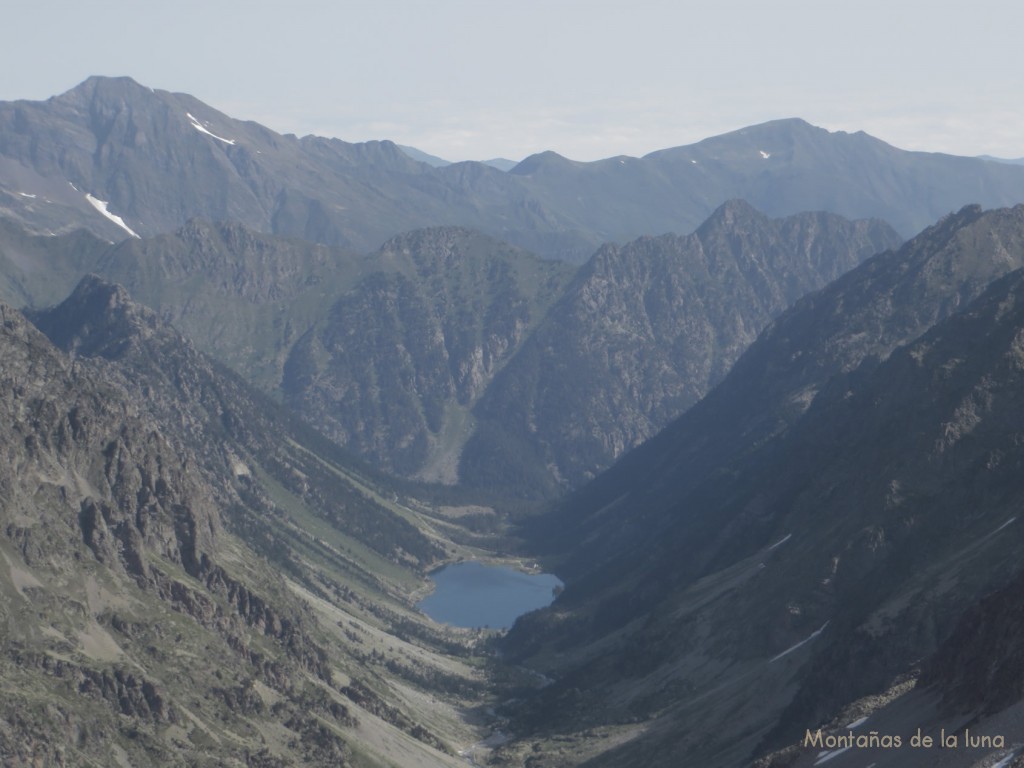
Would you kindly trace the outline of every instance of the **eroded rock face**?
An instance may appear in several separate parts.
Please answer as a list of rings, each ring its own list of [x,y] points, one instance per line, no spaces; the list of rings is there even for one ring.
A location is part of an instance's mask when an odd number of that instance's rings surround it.
[[[159,421],[163,436],[177,449],[196,457],[193,467],[220,508],[238,511],[228,521],[235,526],[259,526],[261,518],[275,513],[266,491],[254,478],[248,463],[258,462],[280,482],[340,528],[349,531],[386,557],[427,565],[440,555],[440,548],[400,516],[366,498],[295,443],[304,443],[315,433],[294,416],[197,351],[191,344],[149,309],[134,302],[123,288],[94,276],[86,276],[66,300],[51,309],[30,314],[34,321],[52,340],[83,364],[95,367],[107,381],[115,382]],[[317,436],[318,446],[333,453],[339,449]]]
[[[169,560],[196,575],[203,557],[213,552],[221,525],[216,509],[196,470],[180,459],[152,422],[118,390],[98,384],[84,369],[56,352],[43,335],[14,310],[2,306],[3,393],[0,441],[3,460],[4,487],[28,492],[26,466],[49,467],[52,473],[40,484],[37,492],[61,504],[60,512],[29,504],[33,495],[12,493],[11,505],[22,510],[18,523],[10,523],[8,536],[19,540],[29,559],[44,557],[49,547],[72,548],[66,534],[43,544],[44,529],[77,528],[77,538],[87,544],[98,558],[120,566],[144,581],[148,576],[147,553]]]
[[[474,412],[484,425],[471,442],[461,469],[466,482],[481,486],[502,484],[501,471],[543,477],[559,486],[577,486],[611,464],[620,455],[650,437],[711,390],[771,319],[806,293],[825,284],[875,253],[897,245],[900,240],[884,223],[868,221],[852,222],[827,214],[804,214],[773,221],[742,201],[730,201],[693,234],[641,238],[623,246],[605,245],[585,264],[534,333],[491,385]],[[518,455],[497,459],[511,445],[522,447]]]
[[[403,593],[361,560],[387,562],[413,578],[445,555],[442,545],[378,498],[400,498],[361,471],[350,455],[195,349],[153,312],[133,302],[124,288],[87,276],[64,303],[31,316],[68,354],[56,349],[13,310],[4,310],[11,333],[0,339],[0,359],[10,359],[0,383],[6,464],[0,478],[0,611],[11,611],[10,636],[0,634],[0,678],[13,694],[0,702],[0,762],[31,765],[34,754],[63,759],[41,748],[68,739],[101,764],[125,758],[142,765],[194,758],[198,764],[345,765],[350,760],[349,737],[359,722],[334,677],[338,669],[362,671],[392,716],[389,727],[406,733],[427,753],[443,742],[407,705],[389,693],[391,675],[418,681],[419,667],[396,665],[367,653],[363,633],[349,624],[336,642],[282,576],[314,591],[338,610],[351,605],[400,634],[412,623],[423,638],[437,634],[387,606]],[[167,728],[149,739],[144,703]],[[268,729],[291,733],[283,743],[266,745],[257,736]],[[79,671],[92,683],[88,696],[70,682]],[[73,663],[58,676],[44,672],[54,659]],[[29,651],[42,661],[26,670],[16,661]],[[225,728],[235,735],[220,743],[208,736]],[[351,589],[351,574],[363,580],[363,589]],[[54,702],[53,708],[32,709],[37,701]],[[315,518],[318,531],[314,538],[306,526]]]
[[[327,317],[304,334],[292,348],[285,364],[282,387],[288,403],[335,439],[386,468],[403,475],[418,475],[430,464],[451,465],[449,470],[434,470],[432,479],[453,480],[459,452],[468,435],[468,412],[491,383],[497,371],[507,364],[572,271],[474,232],[456,228],[436,228],[394,238],[370,258],[376,269],[335,302]]]
[[[1024,616],[1019,605],[1024,583],[1023,571],[1006,586],[979,600],[964,612],[952,633],[923,665],[920,680],[922,686],[934,685],[941,695],[943,705],[947,711],[963,713],[978,711],[988,715],[998,712],[1024,698]]]
[[[1024,427],[1022,331],[1024,318],[1024,211],[1023,207],[985,213],[970,207],[944,220],[896,252],[882,254],[799,303],[769,328],[712,393],[665,431],[630,455],[536,526],[538,546],[552,546],[567,577],[565,593],[551,607],[524,618],[508,635],[506,649],[527,659],[551,659],[553,682],[523,708],[524,722],[546,729],[566,713],[567,730],[678,712],[678,725],[605,755],[606,764],[651,765],[674,754],[699,755],[701,765],[736,765],[795,741],[809,724],[828,722],[855,700],[886,691],[932,655],[921,682],[935,685],[950,709],[990,713],[1020,700],[1022,690],[1018,649],[1021,540],[1018,515],[1024,496]],[[989,600],[980,596],[1011,583]]]
[[[208,353],[266,391],[272,391],[333,439],[390,471],[427,480],[503,487],[513,494],[552,493],[578,483],[651,434],[705,393],[771,317],[804,293],[899,239],[881,222],[850,222],[823,213],[773,221],[740,202],[731,202],[689,237],[663,236],[600,249],[566,289],[575,270],[467,229],[440,226],[395,237],[369,256],[253,232],[238,224],[192,221],[171,234],[100,248],[71,237],[36,238],[0,225],[0,293],[40,306],[63,300],[76,274],[89,270],[121,283],[158,313],[123,313],[124,297],[81,294],[63,304],[62,314],[84,313],[94,321],[91,338],[66,338],[57,312],[46,329],[59,346],[86,356],[124,357],[147,336],[157,338],[156,317],[172,322]]]
[[[330,685],[332,672],[325,651],[308,635],[309,617],[229,572],[218,562],[226,536],[217,502],[232,496],[229,475],[206,470],[186,446],[188,431],[178,431],[169,439],[149,408],[113,379],[103,380],[103,363],[66,357],[18,312],[0,304],[0,565],[5,591],[0,610],[12,618],[0,638],[0,673],[6,694],[0,708],[0,761],[6,765],[69,764],[68,748],[107,760],[115,744],[129,744],[148,722],[191,729],[195,720],[183,715],[212,682],[247,673],[287,698],[305,673]],[[160,328],[146,313],[121,311],[121,342],[146,343]],[[156,737],[138,748],[163,763],[180,747]],[[105,308],[129,309],[124,293],[94,285],[92,299],[105,297]],[[195,660],[184,670],[175,659],[178,648],[196,659],[197,637],[204,638],[215,658]],[[330,754],[341,761],[347,753],[342,738],[326,733]],[[301,715],[293,723],[300,732],[315,731],[314,724]],[[257,707],[250,693],[247,699],[231,698],[238,706]],[[201,672],[207,678],[183,685],[179,679]]]

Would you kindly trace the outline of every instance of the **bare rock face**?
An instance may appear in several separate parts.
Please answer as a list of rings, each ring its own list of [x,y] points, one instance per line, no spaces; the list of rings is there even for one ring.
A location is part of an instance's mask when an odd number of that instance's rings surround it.
[[[346,765],[352,754],[339,730],[357,727],[333,683],[341,648],[327,648],[310,609],[291,594],[267,557],[297,573],[297,563],[281,540],[282,530],[294,529],[253,476],[258,462],[317,514],[329,515],[380,554],[414,564],[418,552],[428,562],[437,552],[408,521],[394,519],[339,478],[301,429],[231,374],[219,370],[122,289],[88,277],[66,303],[35,316],[71,354],[60,351],[20,313],[0,303],[0,609],[0,674],[5,692],[0,703],[0,762],[10,766],[100,764],[227,764],[286,765],[296,759],[311,765]],[[247,740],[267,727],[293,734],[286,745]],[[403,716],[400,726],[439,743],[433,733],[396,708]],[[313,714],[307,704],[312,690],[325,699],[322,715]],[[225,728],[237,735],[222,741],[209,739],[209,734]],[[290,439],[296,458],[277,447]]]
[[[804,214],[780,220],[770,219],[739,200],[725,204],[691,236],[645,237],[622,246],[604,245],[583,267],[531,337],[490,387],[473,413],[483,422],[470,444],[462,468],[465,481],[480,486],[517,482],[515,473],[557,486],[576,487],[656,432],[710,391],[769,321],[802,295],[825,284],[870,256],[899,243],[898,237],[882,222],[851,222],[827,214]],[[511,459],[496,460],[501,452],[511,453]]]
[[[501,368],[507,364],[572,271],[564,265],[548,262],[477,233],[455,228],[440,228],[420,231],[392,239],[370,260],[375,270],[337,300],[324,320],[316,323],[292,348],[284,368],[282,387],[288,403],[338,441],[400,475],[421,475],[429,466],[449,465],[449,471],[427,470],[432,479],[451,479],[461,448],[469,434],[468,413]]]
[[[119,283],[194,340],[201,349],[264,390],[275,394],[332,438],[389,471],[421,479],[502,488],[513,495],[552,494],[583,481],[697,400],[720,377],[768,320],[801,295],[899,239],[880,222],[850,222],[822,213],[772,221],[742,202],[730,202],[692,236],[644,238],[624,246],[603,246],[578,273],[566,263],[548,261],[477,232],[455,227],[420,230],[396,237],[369,256],[253,232],[240,224],[191,221],[172,234],[100,248],[78,236],[33,238],[0,224],[0,292],[39,307],[64,298],[84,271]]]
[[[72,519],[80,537],[99,557],[117,563],[142,580],[148,579],[147,552],[181,565],[189,573],[196,575],[204,558],[214,550],[221,523],[208,491],[204,488],[196,469],[180,460],[152,422],[117,391],[97,385],[80,367],[60,356],[34,327],[10,307],[2,307],[5,399],[2,430],[4,487],[16,488],[32,480],[19,468],[27,463],[60,468],[59,482],[39,492],[59,498],[66,512],[57,518],[26,519],[7,530],[30,558],[43,558],[50,544],[44,542],[46,528],[67,526]],[[55,537],[58,547],[67,546],[67,534]]]
[[[672,765],[671,757],[684,754],[704,765],[738,765],[794,742],[811,725],[830,722],[861,697],[880,695],[924,666],[921,682],[948,712],[991,715],[1021,701],[1019,594],[1022,539],[1018,512],[1024,500],[1022,333],[1024,323],[1024,206],[985,213],[970,207],[942,221],[897,251],[884,253],[802,300],[766,330],[713,392],[664,431],[565,502],[551,515],[532,522],[533,542],[559,559],[568,586],[552,607],[523,618],[508,636],[506,651],[545,664],[555,682],[522,707],[523,723],[535,729],[593,729],[640,720],[671,724],[601,756],[606,765]],[[1016,725],[1007,743],[1022,736]]]

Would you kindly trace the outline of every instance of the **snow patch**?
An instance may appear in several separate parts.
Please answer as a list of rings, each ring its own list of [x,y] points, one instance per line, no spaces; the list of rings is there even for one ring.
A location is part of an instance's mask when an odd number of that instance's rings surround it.
[[[827,620],[824,625],[802,641],[799,642],[772,658],[768,663],[772,663],[784,657],[810,642],[819,636],[829,624]]]
[[[845,726],[845,730],[851,730],[856,728],[864,724],[868,720],[868,716],[864,716],[852,722]]]
[[[697,164],[698,162],[697,160],[693,159],[690,160],[691,164]]]
[[[68,181],[70,187],[75,191],[79,191],[72,182]]]
[[[790,539],[793,533],[789,533],[784,537],[776,543],[769,546],[768,551],[772,551]]]
[[[133,237],[140,239],[140,236],[129,227],[120,216],[112,213],[108,210],[108,202],[96,198],[87,192],[85,196],[90,204],[98,211],[108,219],[120,227]]]
[[[232,139],[227,139],[213,133],[201,124],[194,116],[187,112],[186,115],[189,119],[193,127],[200,132],[210,136],[215,139],[232,146],[236,144],[236,141]]]
[[[996,764],[991,767],[993,768],[1007,768],[1009,765],[1017,755],[1017,751],[1015,749],[1007,756],[1001,760]]]
[[[21,192],[19,192],[19,195],[26,198],[34,199],[38,196],[36,194],[32,194]]]
[[[827,752],[823,756],[819,757],[813,765],[816,766],[820,765],[849,750],[852,747],[845,747],[840,749]]]
[[[1017,517],[1013,517],[998,528],[989,535],[993,535],[1004,529],[1016,521]]]
[[[771,154],[762,150],[759,151],[759,152],[762,158],[766,159],[770,158]]]

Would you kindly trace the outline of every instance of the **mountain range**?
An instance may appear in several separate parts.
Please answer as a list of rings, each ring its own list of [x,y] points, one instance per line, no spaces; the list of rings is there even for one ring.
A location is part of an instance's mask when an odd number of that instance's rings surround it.
[[[965,675],[938,665],[942,654],[964,654],[970,631],[953,632],[958,619],[985,592],[1007,586],[1019,569],[1021,540],[1014,525],[1020,504],[1018,425],[1019,294],[1024,264],[1024,206],[986,213],[970,207],[948,217],[895,251],[878,255],[797,304],[772,323],[707,397],[532,527],[532,550],[546,551],[568,586],[555,606],[520,621],[509,636],[507,651],[557,680],[527,704],[522,722],[540,736],[566,727],[605,728],[610,742],[632,732],[636,719],[647,723],[642,736],[610,751],[593,765],[671,765],[675,755],[685,754],[705,765],[739,765],[829,722],[857,702],[875,695],[873,709],[862,702],[858,718],[887,703],[881,693],[918,677],[921,660],[936,654],[930,679]],[[1012,663],[1008,645],[976,665]],[[793,748],[770,765],[788,765],[807,751]],[[956,697],[960,710],[973,712],[972,699]],[[941,691],[920,694],[937,707]],[[902,752],[898,765],[932,764],[913,762]],[[941,722],[921,715],[922,728]]]
[[[693,232],[720,204],[738,197],[774,218],[823,209],[850,218],[880,218],[906,237],[968,202],[990,207],[1015,204],[1024,195],[1024,168],[977,159],[899,150],[865,134],[831,133],[796,119],[775,121],[639,158],[619,157],[582,164],[549,152],[528,157],[506,172],[475,161],[436,167],[414,160],[391,141],[351,144],[335,139],[281,135],[255,123],[235,120],[187,95],[152,90],[127,78],[94,78],[44,102],[15,101],[0,106],[0,211],[36,232],[63,232],[80,226],[111,240],[173,232],[192,218],[235,221],[255,230],[367,252],[395,234],[420,227],[456,225],[472,228],[542,255],[580,262],[606,241],[624,242],[646,235]]]
[[[328,436],[388,470],[407,477],[501,490],[506,496],[553,495],[592,476],[705,394],[769,320],[806,292],[901,240],[889,226],[877,221],[849,222],[833,214],[803,214],[774,221],[736,200],[721,206],[698,231],[686,237],[668,235],[602,248],[580,268],[544,259],[474,231],[451,227],[418,230],[395,237],[365,257],[342,249],[252,232],[238,224],[192,221],[172,234],[108,244],[83,232],[56,236],[28,235],[17,224],[0,222],[1,296],[18,305],[43,306],[61,299],[84,274],[95,273],[120,285],[198,342],[200,347],[321,428]]]
[[[1021,563],[1024,296],[1024,168],[1013,164],[901,151],[863,134],[830,133],[797,120],[777,121],[646,156],[579,163],[545,152],[502,170],[479,163],[446,164],[390,143],[287,136],[225,116],[187,95],[150,90],[127,78],[94,78],[49,101],[0,103],[0,686],[0,761],[6,765],[455,766],[604,767],[1001,766],[1024,762]],[[438,625],[415,608],[433,569],[467,558],[555,572],[566,584],[550,607],[522,616],[507,634]],[[938,752],[909,747],[914,730],[963,746]],[[855,739],[865,733],[900,735],[900,748]]]
[[[469,551],[443,534],[452,527],[433,505],[409,497],[201,353],[149,310],[133,302],[123,288],[87,276],[64,303],[33,317],[53,343],[10,307],[3,306],[4,490],[0,607],[5,615],[1,668],[5,691],[0,718],[0,754],[5,764],[377,765],[461,765],[458,748],[478,738],[459,713],[461,707],[478,705],[485,689],[473,666],[480,633],[441,628],[410,607],[429,567]]]

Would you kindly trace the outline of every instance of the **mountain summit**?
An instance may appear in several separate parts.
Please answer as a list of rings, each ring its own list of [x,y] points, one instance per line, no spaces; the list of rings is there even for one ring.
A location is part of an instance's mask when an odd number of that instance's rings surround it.
[[[68,92],[42,102],[17,101],[0,104],[0,205],[7,214],[40,233],[84,227],[110,240],[172,232],[192,217],[237,221],[252,229],[368,251],[400,232],[429,225],[469,226],[541,254],[579,262],[605,241],[624,242],[645,234],[691,231],[727,199],[743,198],[772,217],[820,209],[853,218],[882,218],[907,237],[948,212],[972,201],[991,208],[1024,201],[1024,167],[943,155],[902,151],[862,133],[833,133],[796,119],[775,121],[638,158],[618,157],[592,162],[575,162],[549,151],[531,156],[505,172],[484,163],[466,162],[437,167],[415,160],[390,140],[354,144],[335,139],[281,135],[256,123],[236,120],[190,96],[147,88],[128,78],[92,77]]]

